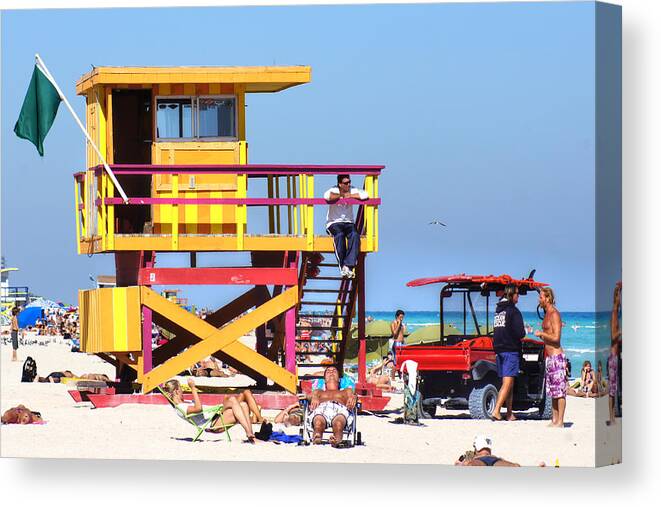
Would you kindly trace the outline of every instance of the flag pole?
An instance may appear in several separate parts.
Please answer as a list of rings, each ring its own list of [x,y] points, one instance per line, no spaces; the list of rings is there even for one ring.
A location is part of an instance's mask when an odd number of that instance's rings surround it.
[[[128,203],[128,197],[117,180],[115,175],[107,163],[104,157],[96,145],[92,140],[88,133],[67,99],[64,95],[44,63],[39,54],[35,54],[37,64],[54,87],[62,100],[65,104],[88,141],[100,159],[105,170],[120,194],[125,203]]]

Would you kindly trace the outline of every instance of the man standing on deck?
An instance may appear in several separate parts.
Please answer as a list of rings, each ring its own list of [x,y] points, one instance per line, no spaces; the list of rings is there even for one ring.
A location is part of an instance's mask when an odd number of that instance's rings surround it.
[[[501,406],[506,405],[506,420],[512,421],[516,420],[512,412],[513,392],[514,382],[520,370],[520,359],[522,351],[521,340],[526,336],[522,315],[516,306],[519,298],[518,288],[514,285],[505,286],[503,297],[497,304],[494,322],[494,329],[493,346],[496,353],[496,362],[498,374],[502,379],[502,383],[491,418],[497,421],[503,420],[500,414]]]
[[[536,331],[535,335],[543,340],[545,344],[546,368],[545,382],[546,386],[546,396],[552,397],[552,421],[550,426],[564,428],[564,415],[566,404],[567,387],[566,368],[566,359],[561,344],[561,337],[562,323],[561,316],[555,305],[555,298],[553,290],[549,287],[543,287],[539,293],[539,304],[546,314],[542,323],[542,331]]]
[[[342,278],[351,278],[355,276],[354,269],[357,263],[357,259],[360,248],[360,235],[355,226],[352,206],[345,201],[351,199],[367,200],[368,196],[367,192],[351,186],[351,180],[348,174],[337,175],[338,185],[327,190],[324,194],[324,198],[329,204],[326,227],[328,233],[333,236],[335,252]]]

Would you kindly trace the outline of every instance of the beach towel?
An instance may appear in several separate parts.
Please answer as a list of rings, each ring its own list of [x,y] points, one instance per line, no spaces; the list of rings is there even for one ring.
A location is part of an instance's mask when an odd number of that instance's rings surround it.
[[[295,443],[297,444],[303,441],[303,438],[299,435],[289,435],[283,432],[272,432],[270,436],[269,440],[285,443]]]

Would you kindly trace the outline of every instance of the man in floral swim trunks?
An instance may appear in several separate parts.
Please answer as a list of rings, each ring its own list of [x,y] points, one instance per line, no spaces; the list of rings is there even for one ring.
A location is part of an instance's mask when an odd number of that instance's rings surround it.
[[[325,390],[313,390],[310,399],[310,416],[313,427],[313,444],[321,444],[323,432],[327,427],[331,427],[333,432],[330,442],[334,447],[340,447],[342,443],[343,432],[345,428],[350,428],[353,424],[353,410],[357,401],[357,397],[350,388],[339,390],[339,373],[337,368],[330,366],[324,372]]]
[[[553,290],[549,287],[545,287],[540,290],[539,297],[539,305],[546,312],[542,325],[542,331],[536,331],[535,335],[543,340],[545,344],[546,368],[545,382],[546,386],[546,395],[552,397],[552,419],[550,426],[564,428],[564,415],[566,404],[567,385],[566,372],[566,359],[561,344],[561,335],[562,325],[561,316],[555,305],[555,296]]]

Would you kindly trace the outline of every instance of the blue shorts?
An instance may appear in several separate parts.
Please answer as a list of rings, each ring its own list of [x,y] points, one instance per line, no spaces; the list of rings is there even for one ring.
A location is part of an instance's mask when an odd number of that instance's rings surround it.
[[[496,354],[496,363],[498,376],[501,378],[506,377],[514,377],[518,376],[520,365],[520,357],[519,352],[502,352]]]

